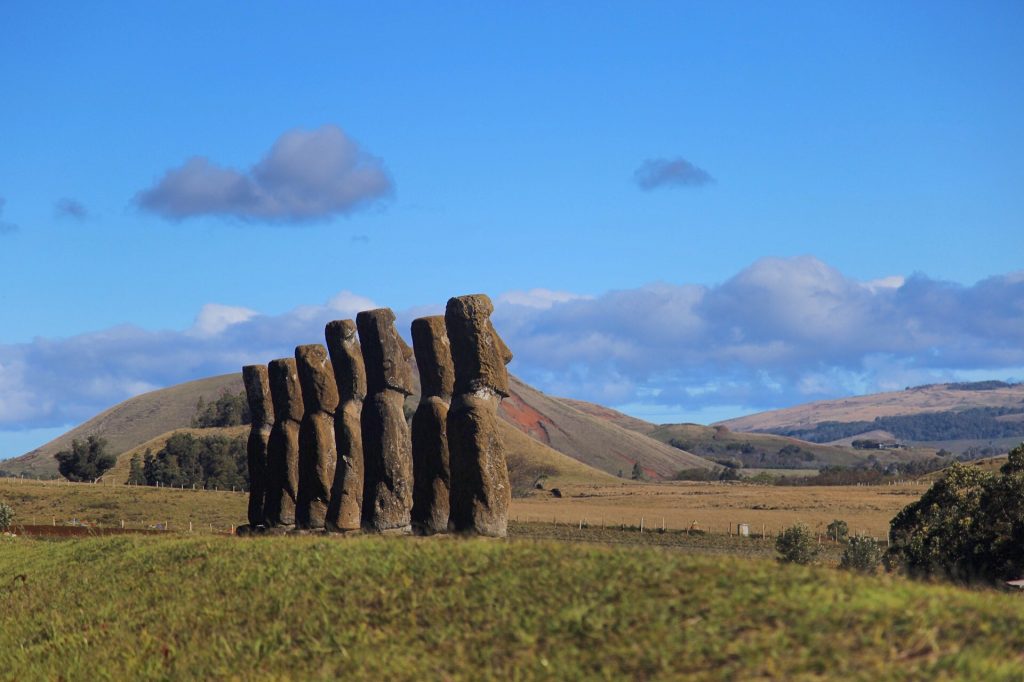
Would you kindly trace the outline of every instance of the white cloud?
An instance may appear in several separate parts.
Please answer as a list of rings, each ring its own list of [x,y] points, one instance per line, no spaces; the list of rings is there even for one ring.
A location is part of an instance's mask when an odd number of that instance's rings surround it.
[[[515,354],[512,370],[546,392],[616,405],[640,406],[648,414],[717,415],[726,407],[770,408],[815,399],[968,377],[1019,378],[1024,362],[1024,278],[998,275],[967,287],[916,275],[881,286],[852,279],[814,258],[788,259],[761,259],[718,286],[659,284],[611,292],[592,298],[542,290],[518,291],[496,296],[495,325]],[[43,428],[81,421],[126,398],[149,389],[221,373],[291,354],[297,344],[322,341],[325,322],[378,306],[373,300],[346,290],[322,304],[300,306],[275,317],[223,304],[204,305],[190,330],[149,331],[126,325],[63,339],[36,339],[28,343],[0,346],[0,428]],[[413,317],[443,312],[443,300],[396,312],[404,336]]]
[[[217,215],[274,222],[301,222],[350,213],[392,193],[393,184],[382,162],[363,150],[337,126],[326,125],[314,131],[297,129],[288,131],[279,137],[261,161],[245,172],[219,166],[204,157],[196,156],[189,159],[180,167],[171,169],[153,186],[136,194],[136,202],[144,209],[174,220],[203,215]]]
[[[209,337],[219,334],[232,325],[247,321],[256,315],[256,311],[247,308],[223,305],[209,302],[202,307],[189,333],[201,337]]]

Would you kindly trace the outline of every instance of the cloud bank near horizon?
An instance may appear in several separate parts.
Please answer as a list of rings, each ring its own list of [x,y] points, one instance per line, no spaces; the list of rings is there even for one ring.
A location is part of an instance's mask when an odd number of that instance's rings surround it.
[[[245,172],[219,166],[203,156],[193,156],[180,167],[169,169],[155,185],[138,193],[134,201],[143,209],[172,220],[208,215],[232,217],[248,221],[299,223],[351,213],[391,194],[395,188],[383,162],[367,153],[338,126],[326,125],[313,131],[294,129],[282,134],[259,162]]]
[[[647,406],[656,413],[696,413],[724,406],[767,409],[813,400],[986,374],[995,378],[1011,378],[1024,367],[1024,272],[994,276],[969,286],[934,280],[922,274],[861,282],[812,257],[761,259],[721,284],[711,286],[660,283],[593,296],[539,289],[496,294],[494,323],[515,354],[512,370],[524,380],[550,393],[615,405]],[[127,325],[64,339],[37,339],[24,344],[0,345],[0,431],[78,423],[132,395],[192,379],[239,370],[241,366],[291,354],[296,344],[322,341],[324,323],[378,305],[354,292],[344,291],[323,304],[301,306],[272,317],[250,309],[211,303],[201,308],[192,327],[182,331],[149,331]],[[399,311],[399,329],[406,337],[413,317],[443,312],[443,301]]]

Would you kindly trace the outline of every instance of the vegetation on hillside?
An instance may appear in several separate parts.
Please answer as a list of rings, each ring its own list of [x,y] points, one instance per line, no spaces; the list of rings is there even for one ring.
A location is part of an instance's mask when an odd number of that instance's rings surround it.
[[[360,538],[337,541],[309,538],[121,538],[52,543],[7,538],[0,556],[0,575],[21,576],[2,586],[4,608],[0,613],[0,669],[13,679],[425,679],[921,679],[958,678],[998,680],[1019,679],[1019,653],[1024,647],[1024,618],[1014,597],[887,578],[865,578],[849,573],[725,557],[700,557],[635,548],[613,549],[551,543]]]
[[[978,468],[955,464],[917,501],[907,506],[892,520],[890,533],[892,544],[887,556],[888,564],[920,576],[942,576],[958,580],[1006,580],[1024,577],[1024,443],[1013,450],[998,474]]]
[[[113,467],[116,462],[116,456],[108,452],[108,444],[105,439],[91,434],[85,441],[74,439],[70,450],[62,450],[55,455],[59,472],[63,477],[71,481],[91,481],[99,478],[106,471]]]
[[[1011,415],[1024,414],[1022,407],[977,407],[956,411],[927,412],[918,414],[877,417],[871,421],[856,421],[848,422],[828,421],[820,422],[812,428],[792,428],[770,429],[769,433],[786,436],[817,443],[824,443],[851,437],[874,430],[882,430],[893,434],[896,438],[911,441],[928,441],[974,439],[988,439],[1024,436],[1024,421],[1003,421],[996,418]]]
[[[155,455],[149,450],[143,456],[141,466],[141,480],[147,485],[198,487],[232,489],[230,488],[248,489],[248,470],[245,438],[228,438],[221,436],[209,436],[197,437],[187,433],[175,433],[168,438],[165,445]],[[138,482],[139,467],[136,461],[132,466],[130,476]]]
[[[217,399],[208,403],[201,396],[197,401],[194,415],[191,422],[192,428],[203,428],[237,426],[250,423],[251,417],[245,392],[231,393],[225,389],[221,391]]]

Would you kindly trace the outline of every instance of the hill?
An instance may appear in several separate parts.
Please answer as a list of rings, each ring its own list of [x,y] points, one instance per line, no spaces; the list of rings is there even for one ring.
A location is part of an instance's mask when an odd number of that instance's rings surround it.
[[[621,470],[628,474],[637,461],[651,478],[671,477],[679,469],[714,466],[705,460],[576,409],[566,401],[548,396],[512,377],[512,395],[503,402],[500,413],[506,422],[544,448],[529,445],[506,430],[507,442],[514,443],[521,455],[519,462],[530,462],[535,469],[543,459],[547,467],[561,475],[584,476],[584,471],[553,455],[557,452],[589,467],[614,475]],[[243,390],[240,374],[229,374],[181,384],[135,397],[113,407],[47,444],[20,457],[2,462],[0,469],[37,476],[56,474],[55,453],[69,447],[73,439],[97,434],[109,440],[111,452],[120,455],[137,448],[144,451],[149,441],[165,439],[172,431],[188,428],[200,397],[209,402],[225,391],[236,393]],[[116,475],[127,477],[127,460],[119,461]],[[412,407],[418,399],[414,394],[406,403]],[[592,480],[600,480],[600,475],[586,474]]]
[[[723,427],[712,427],[693,424],[671,424],[658,427],[650,433],[650,437],[710,459],[738,460],[746,468],[821,468],[825,466],[852,466],[864,460],[865,456],[849,448],[817,444],[782,436],[767,434],[735,432]]]
[[[831,569],[776,565],[772,560],[693,555],[633,547],[609,548],[548,542],[393,538],[190,538],[170,537],[122,537],[54,542],[0,537],[0,575],[15,576],[4,584],[0,626],[0,667],[10,679],[514,679],[1019,679],[1024,622],[1017,596],[888,578],[859,577]]]
[[[985,381],[966,383],[938,384],[909,388],[901,391],[814,402],[783,409],[759,413],[719,422],[733,431],[773,433],[821,443],[844,442],[880,431],[900,441],[933,444],[942,443],[955,453],[959,441],[985,442],[1010,440],[1024,434],[1024,384]]]
[[[0,462],[0,468],[16,473],[36,476],[57,474],[54,456],[59,451],[69,449],[73,439],[84,439],[93,434],[107,439],[111,453],[120,454],[173,429],[189,427],[198,400],[210,401],[216,399],[224,390],[235,393],[243,390],[241,373],[201,379],[146,393],[119,403],[59,437],[21,456]]]

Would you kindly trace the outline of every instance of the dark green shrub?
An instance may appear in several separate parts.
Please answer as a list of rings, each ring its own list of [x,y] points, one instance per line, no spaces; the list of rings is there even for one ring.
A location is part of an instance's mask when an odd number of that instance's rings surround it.
[[[71,449],[58,452],[55,456],[60,474],[71,481],[92,481],[98,478],[116,463],[116,456],[107,452],[107,440],[96,436],[90,436],[84,441],[73,439]]]
[[[836,519],[827,526],[826,533],[828,538],[835,542],[845,542],[848,538],[849,533],[847,521]]]
[[[776,540],[776,549],[779,554],[779,561],[784,563],[809,564],[813,562],[820,551],[815,538],[811,531],[805,525],[798,524],[785,529]]]
[[[1024,573],[1024,443],[1010,452],[1008,460],[997,475],[969,466],[953,464],[942,479],[936,482],[922,497],[899,512],[890,525],[891,547],[885,558],[888,567],[905,569],[913,575],[926,576],[940,575],[957,580],[979,580],[994,581],[1020,578]]]
[[[849,538],[841,558],[840,568],[873,575],[877,570],[882,560],[883,552],[874,539],[864,536],[855,536]]]

